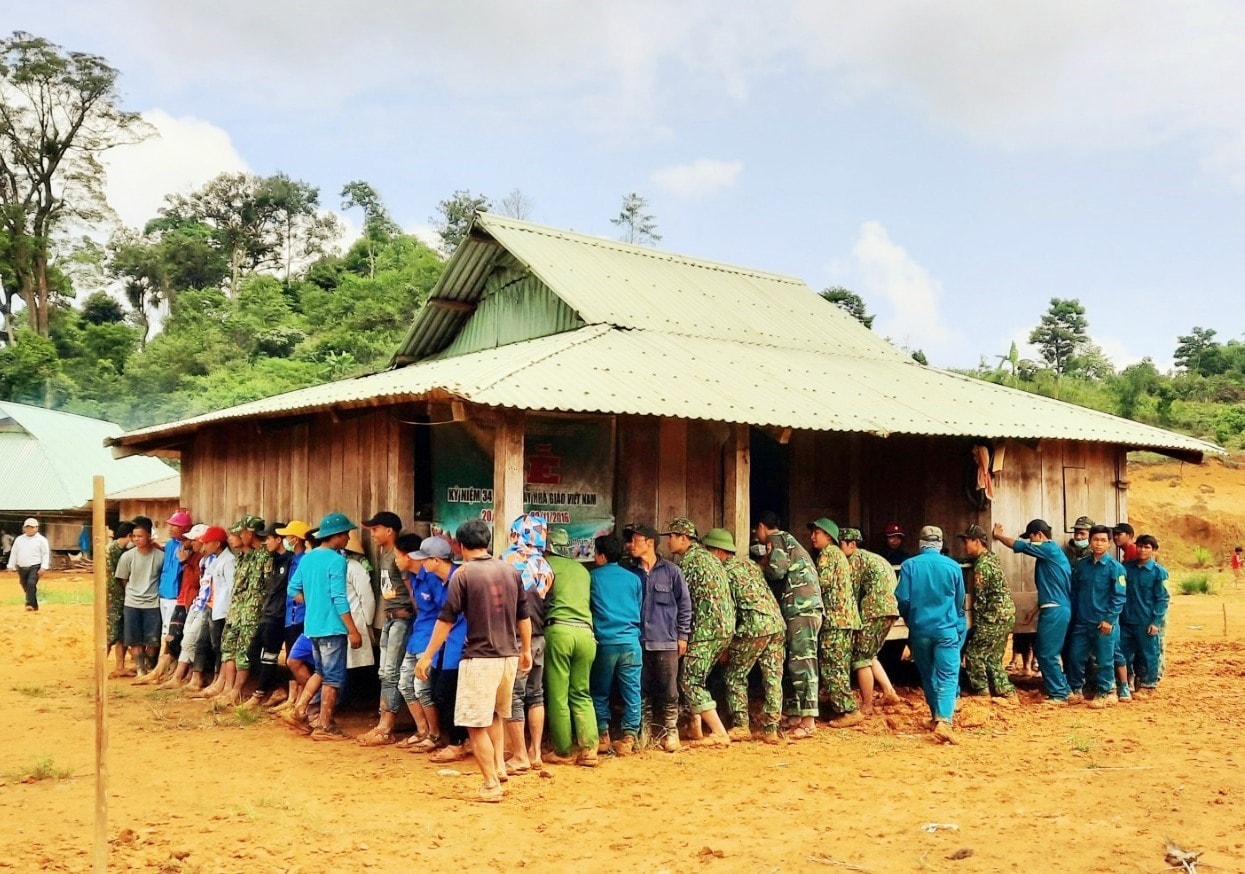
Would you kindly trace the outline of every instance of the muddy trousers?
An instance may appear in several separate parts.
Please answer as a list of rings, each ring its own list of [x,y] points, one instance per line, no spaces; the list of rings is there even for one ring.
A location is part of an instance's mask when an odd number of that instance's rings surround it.
[[[817,716],[819,712],[818,640],[823,618],[821,614],[791,616],[787,621],[783,713],[787,716]]]
[[[950,629],[927,635],[918,635],[910,631],[909,647],[921,677],[923,692],[933,718],[950,722],[953,717],[958,688],[960,657],[960,636],[958,630]]]
[[[724,678],[728,706],[732,716],[732,727],[746,729],[750,727],[748,704],[748,677],[754,665],[759,668],[764,696],[760,715],[762,728],[766,732],[777,732],[782,700],[782,680],[785,633],[779,632],[771,635],[749,638],[736,637],[730,644]]]
[[[1003,666],[1003,661],[1008,635],[1014,624],[1014,617],[1002,623],[973,623],[964,652],[968,685],[972,693],[980,695],[993,694],[997,696],[1008,696],[1016,693]]]
[[[851,670],[853,629],[827,628],[823,626],[819,636],[819,647],[820,693],[835,716],[851,713],[857,710],[857,703],[851,689]]]
[[[642,709],[642,726],[651,739],[658,739],[669,733],[677,734],[678,710],[678,677],[679,655],[677,650],[644,650],[641,677]]]
[[[590,677],[597,646],[591,627],[559,623],[547,625],[545,632],[545,659],[544,672],[546,723],[555,754],[569,756],[575,743],[583,750],[595,750],[598,744],[598,727],[590,687]]]
[[[642,651],[638,641],[627,644],[598,644],[597,654],[593,662],[590,678],[590,688],[600,737],[608,736],[610,720],[610,696],[612,691],[616,690],[623,703],[621,730],[623,735],[638,736],[641,723],[641,675]]]
[[[1071,617],[1070,607],[1059,605],[1040,608],[1037,625],[1036,655],[1041,673],[1044,694],[1049,698],[1066,700],[1070,691],[1061,656]]]

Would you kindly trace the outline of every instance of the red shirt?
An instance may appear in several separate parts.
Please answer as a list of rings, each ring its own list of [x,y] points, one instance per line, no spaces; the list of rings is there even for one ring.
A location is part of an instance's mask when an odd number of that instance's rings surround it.
[[[200,570],[199,557],[198,553],[192,553],[190,559],[184,563],[179,594],[176,600],[177,605],[189,608],[197,596],[200,588]]]

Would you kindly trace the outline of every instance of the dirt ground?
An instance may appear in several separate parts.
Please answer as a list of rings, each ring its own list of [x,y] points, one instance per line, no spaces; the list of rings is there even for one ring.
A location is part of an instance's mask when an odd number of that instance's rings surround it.
[[[1229,571],[1211,572],[1220,594],[1172,597],[1166,676],[1156,697],[1103,711],[1039,708],[1036,688],[1024,688],[1019,709],[962,700],[957,716],[960,746],[935,746],[919,726],[926,714],[916,689],[901,690],[913,705],[850,730],[821,730],[813,740],[777,747],[755,744],[607,761],[595,770],[564,766],[510,780],[507,801],[495,806],[471,801],[479,781],[468,764],[462,776],[444,775],[421,757],[394,749],[314,744],[264,719],[253,722],[168,693],[110,681],[109,856],[113,871],[220,871],[475,870],[523,867],[536,870],[753,871],[1162,872],[1165,838],[1203,854],[1204,870],[1245,871],[1245,752],[1245,585],[1235,589]],[[0,870],[87,870],[92,859],[94,781],[90,577],[80,572],[46,577],[46,606],[37,614],[24,613],[14,573],[0,573],[0,760]],[[1202,517],[1218,555],[1245,526],[1245,472],[1213,462],[1205,467],[1147,465],[1132,472],[1131,516],[1148,526],[1191,518],[1161,555],[1173,568],[1173,593],[1193,570],[1179,562],[1198,540],[1194,522]],[[349,731],[361,731],[369,715],[355,711],[344,720]]]

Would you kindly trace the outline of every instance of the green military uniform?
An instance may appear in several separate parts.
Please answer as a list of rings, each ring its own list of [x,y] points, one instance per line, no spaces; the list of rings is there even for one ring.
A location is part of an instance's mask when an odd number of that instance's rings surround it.
[[[734,727],[749,728],[748,699],[748,677],[753,665],[759,666],[764,697],[761,715],[763,731],[770,734],[777,731],[782,701],[782,666],[784,650],[785,626],[780,607],[755,562],[733,555],[723,561],[736,609],[734,637],[730,645],[725,675],[726,693]],[[736,552],[731,535],[723,529],[715,529],[706,535],[705,544]]]
[[[715,708],[715,703],[706,686],[708,676],[723,653],[729,648],[735,629],[735,606],[726,572],[722,564],[701,544],[693,539],[688,550],[676,561],[687,584],[692,604],[691,628],[687,650],[680,664],[679,685],[681,693],[691,714],[698,714]],[[697,531],[690,520],[679,518],[670,523],[666,533],[684,534],[694,539]]]
[[[126,549],[113,541],[108,547],[106,556],[107,566],[107,647],[123,642],[123,623],[125,588],[125,582],[116,579],[115,573],[119,560]]]
[[[770,547],[767,561],[763,566],[764,575],[774,588],[786,625],[786,654],[783,713],[788,716],[816,716],[818,712],[818,637],[822,624],[824,609],[818,586],[817,573],[810,555],[791,533],[779,530],[772,533],[767,540]]]
[[[856,670],[869,666],[878,654],[898,616],[897,602],[894,593],[897,583],[895,572],[887,560],[882,556],[858,547],[848,560],[856,593],[861,626],[853,635],[851,669]],[[861,538],[860,532],[854,529],[843,529],[843,539],[858,542]]]
[[[270,572],[271,555],[261,545],[238,556],[235,571],[235,580],[221,640],[221,662],[233,660],[239,670],[249,670],[251,644],[258,630],[266,593],[263,582],[266,566]],[[264,529],[263,519],[248,515],[230,528],[231,532],[238,533],[245,527],[256,531]]]
[[[1002,663],[1008,636],[1015,625],[1015,606],[998,557],[988,550],[976,559],[973,570],[972,595],[972,628],[964,651],[967,677],[971,692],[976,695],[1010,696],[1015,692]]]
[[[853,585],[853,577],[848,559],[833,542],[821,550],[817,560],[818,574],[826,616],[819,638],[819,656],[821,695],[836,714],[852,713],[858,708],[851,688],[851,664],[854,633],[861,629],[861,619]]]

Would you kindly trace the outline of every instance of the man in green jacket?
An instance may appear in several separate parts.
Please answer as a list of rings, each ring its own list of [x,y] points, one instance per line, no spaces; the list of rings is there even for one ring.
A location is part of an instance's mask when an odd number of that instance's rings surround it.
[[[547,560],[554,574],[553,588],[546,596],[545,629],[545,669],[546,722],[555,754],[544,756],[545,763],[568,764],[574,761],[588,768],[598,764],[598,727],[590,689],[591,670],[597,648],[592,626],[590,574],[584,566],[570,557],[570,538],[566,528],[557,527],[550,530]],[[572,753],[577,743],[579,750],[578,758],[572,759]]]

